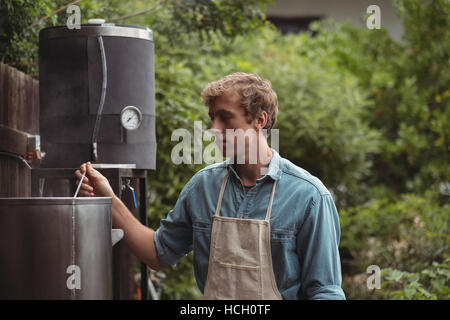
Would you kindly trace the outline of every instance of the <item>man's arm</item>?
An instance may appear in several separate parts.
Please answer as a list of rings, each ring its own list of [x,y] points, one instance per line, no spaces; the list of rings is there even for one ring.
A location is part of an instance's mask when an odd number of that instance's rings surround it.
[[[112,207],[113,227],[123,229],[124,233],[124,241],[135,255],[152,269],[159,270],[166,267],[159,259],[157,253],[154,240],[155,232],[154,230],[141,224],[118,197],[114,195],[112,199]]]
[[[307,299],[345,299],[345,295],[341,287],[341,267],[338,247],[340,238],[340,230],[338,213],[333,200],[330,194],[325,194],[321,195],[317,194],[311,200],[303,222],[297,236],[297,251],[299,258],[301,269],[301,279],[300,298]]]
[[[112,197],[112,223],[113,227],[123,229],[124,233],[124,240],[134,254],[142,261],[154,270],[159,270],[167,267],[159,260],[154,240],[155,235],[155,231],[141,224],[128,209],[123,203],[114,193],[107,179],[99,172],[93,168],[89,162],[81,165],[79,170],[74,173],[80,180],[83,173],[87,172],[79,192],[80,196],[91,197]]]

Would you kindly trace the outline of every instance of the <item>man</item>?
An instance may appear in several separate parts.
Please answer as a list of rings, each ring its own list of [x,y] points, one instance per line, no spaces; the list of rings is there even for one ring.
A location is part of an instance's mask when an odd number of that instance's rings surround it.
[[[346,299],[341,287],[341,269],[338,248],[340,233],[338,214],[330,193],[317,178],[283,158],[273,149],[269,148],[264,130],[269,132],[276,120],[278,108],[277,97],[269,82],[253,74],[235,73],[207,85],[201,94],[208,109],[217,142],[223,154],[232,154],[227,161],[207,166],[194,175],[183,189],[176,204],[156,232],[141,224],[114,194],[106,179],[88,163],[82,165],[76,173],[78,178],[87,170],[80,194],[86,196],[109,196],[113,198],[112,209],[113,226],[124,230],[124,240],[138,257],[152,268],[157,270],[176,263],[190,251],[194,250],[194,269],[197,283],[205,299]],[[252,151],[256,145],[258,151],[256,155]]]

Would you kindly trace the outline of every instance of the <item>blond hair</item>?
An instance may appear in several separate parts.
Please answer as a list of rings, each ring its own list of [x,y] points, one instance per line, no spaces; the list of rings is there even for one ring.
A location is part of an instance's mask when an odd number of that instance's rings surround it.
[[[267,123],[264,128],[270,135],[270,131],[276,121],[278,110],[278,102],[276,93],[274,92],[270,81],[262,79],[258,75],[239,72],[237,72],[226,76],[219,80],[208,83],[202,92],[202,97],[204,102],[207,107],[213,106],[216,98],[221,96],[226,92],[232,91],[236,92],[239,97],[239,103],[244,110],[248,123],[249,123],[259,115],[264,110],[268,115]]]

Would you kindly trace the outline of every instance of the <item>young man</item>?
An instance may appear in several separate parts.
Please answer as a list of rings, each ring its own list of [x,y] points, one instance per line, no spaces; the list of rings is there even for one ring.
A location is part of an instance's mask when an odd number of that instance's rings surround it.
[[[338,214],[330,193],[317,178],[283,158],[273,149],[268,146],[265,130],[269,132],[276,120],[278,108],[277,97],[269,82],[253,74],[235,73],[207,85],[201,94],[208,108],[216,141],[224,154],[231,155],[228,161],[207,166],[194,175],[182,191],[176,204],[156,232],[141,224],[114,194],[106,178],[88,164],[82,164],[76,174],[78,178],[87,170],[80,194],[86,196],[109,196],[113,198],[112,211],[113,227],[124,229],[124,240],[138,257],[153,269],[159,269],[175,264],[190,251],[194,250],[194,269],[197,283],[205,299],[346,299],[341,287],[341,269],[338,248],[340,233]]]

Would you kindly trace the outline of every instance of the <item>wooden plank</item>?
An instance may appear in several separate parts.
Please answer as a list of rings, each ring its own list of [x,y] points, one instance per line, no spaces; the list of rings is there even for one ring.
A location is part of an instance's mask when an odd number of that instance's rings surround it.
[[[0,155],[0,197],[30,197],[30,178],[31,172],[20,160]]]
[[[25,111],[24,120],[24,127],[23,131],[34,134],[38,134],[39,130],[39,82],[31,77],[24,74],[25,84],[26,96],[24,104],[24,113]]]
[[[0,63],[0,123],[16,129],[31,133],[38,134],[39,130],[39,82],[35,79],[14,68],[4,64]]]
[[[8,116],[7,125],[12,128],[17,129],[17,125],[16,121],[17,117],[17,113],[18,97],[20,93],[18,89],[18,79],[17,75],[12,68],[8,68],[7,71],[8,93],[7,91],[8,99],[7,107],[8,111]]]
[[[35,134],[39,134],[40,130],[39,128],[40,114],[40,110],[39,89],[39,81],[34,79],[32,81],[32,108],[30,113],[32,114],[31,120],[32,124],[31,126],[30,133]]]
[[[27,134],[23,132],[9,128],[3,125],[0,125],[0,151],[3,151],[20,155],[25,155],[27,152]]]
[[[8,102],[8,82],[6,81],[7,75],[7,66],[4,64],[0,63],[0,124],[7,124],[8,116],[7,112],[8,110],[7,104]]]
[[[32,78],[28,76],[23,76],[23,90],[24,92],[22,109],[21,112],[23,112],[21,118],[21,130],[26,132],[31,133],[33,118],[32,120],[33,96],[33,85]]]
[[[17,72],[15,69],[17,80],[17,95],[18,93],[17,101],[17,105],[13,107],[16,109],[16,129],[26,132],[26,105],[26,97],[28,93],[28,89],[26,85],[26,79],[25,74],[21,72]]]

